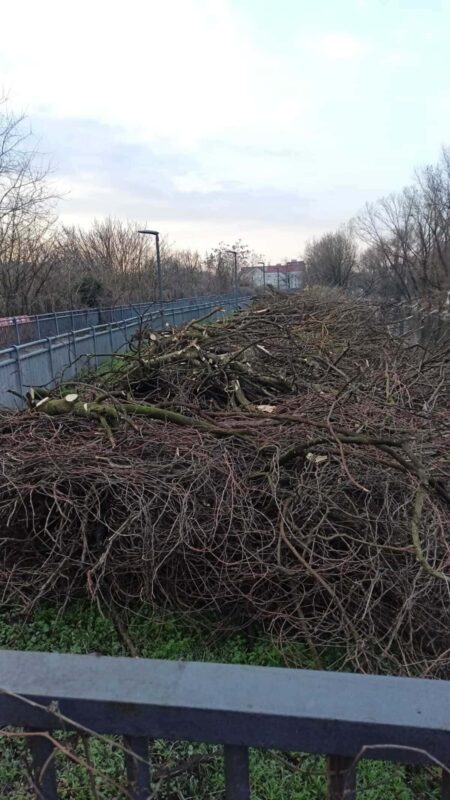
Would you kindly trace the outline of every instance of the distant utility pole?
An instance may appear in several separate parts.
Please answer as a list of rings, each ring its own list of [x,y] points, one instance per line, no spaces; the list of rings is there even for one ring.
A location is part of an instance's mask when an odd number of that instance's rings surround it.
[[[257,266],[261,269],[263,276],[263,286],[265,290],[266,284],[266,266],[264,262],[258,262]]]
[[[159,304],[162,309],[163,298],[162,300],[162,278],[161,263],[160,254],[159,235],[159,231],[150,230],[144,229],[146,230],[139,230],[138,232],[139,234],[150,235],[155,236],[156,251],[157,271],[157,289]]]
[[[233,254],[234,258],[234,282],[235,304],[237,310],[238,304],[238,273],[237,260],[238,254],[236,250],[229,249],[229,250],[224,251],[230,254]]]

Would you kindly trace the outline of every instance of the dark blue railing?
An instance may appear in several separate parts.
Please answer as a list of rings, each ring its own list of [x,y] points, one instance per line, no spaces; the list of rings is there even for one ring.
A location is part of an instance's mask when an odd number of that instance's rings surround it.
[[[27,728],[33,761],[36,796],[48,800],[56,800],[58,794],[54,755],[55,741],[43,732],[73,729],[124,737],[129,796],[137,800],[150,797],[149,741],[156,738],[172,741],[184,740],[220,744],[224,747],[226,800],[247,800],[250,796],[248,747],[269,748],[328,755],[328,800],[351,800],[356,797],[355,767],[360,758],[430,764],[442,769],[441,798],[450,799],[450,683],[443,681],[229,665],[6,651],[0,651],[0,725]]]

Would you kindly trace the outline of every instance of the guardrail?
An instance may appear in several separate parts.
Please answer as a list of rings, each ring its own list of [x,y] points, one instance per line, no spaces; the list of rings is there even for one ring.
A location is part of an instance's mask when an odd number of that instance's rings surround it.
[[[154,313],[160,306],[155,300],[147,302],[107,307],[87,308],[45,313],[38,315],[24,315],[6,318],[0,318],[0,347],[4,347],[23,344],[29,342],[95,326],[117,322],[122,322],[130,318],[147,313]],[[163,303],[163,307],[180,309],[184,307],[201,303],[220,303],[234,298],[234,292],[220,295],[211,295],[182,298]]]
[[[437,765],[442,769],[441,800],[450,799],[450,684],[445,681],[359,675],[261,667],[8,651],[0,651],[0,725],[29,729],[36,795],[44,800],[58,800],[54,740],[45,733],[54,730],[74,730],[123,737],[129,796],[135,800],[147,800],[150,796],[149,739],[186,740],[224,745],[226,800],[248,800],[250,793],[248,747],[267,748],[327,755],[328,800],[353,800],[356,796],[356,764],[361,758]]]
[[[222,310],[217,312],[211,319],[218,319],[229,314],[236,309],[235,298],[222,298],[218,304],[216,297],[207,301],[179,307],[166,305],[161,309],[134,316],[119,322],[82,329],[20,345],[15,345],[0,351],[0,407],[21,407],[24,403],[23,399],[29,387],[51,387],[58,379],[70,380],[85,369],[96,368],[113,354],[126,347],[133,333],[143,324],[157,330],[169,325],[175,327],[196,318],[207,314],[219,306]],[[239,297],[239,306],[250,303],[251,297]]]

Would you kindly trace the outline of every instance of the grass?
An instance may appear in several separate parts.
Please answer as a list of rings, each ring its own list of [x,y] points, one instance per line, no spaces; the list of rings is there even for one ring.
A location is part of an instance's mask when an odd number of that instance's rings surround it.
[[[191,621],[168,614],[162,615],[143,613],[132,620],[128,631],[140,655],[151,658],[215,661],[238,664],[256,664],[266,666],[282,666],[288,661],[304,667],[312,667],[307,649],[300,644],[293,645],[288,653],[280,651],[276,645],[260,632],[252,634],[231,632],[211,636],[212,625]],[[108,655],[126,655],[122,641],[111,621],[100,614],[96,607],[79,602],[62,613],[50,606],[39,609],[30,621],[22,622],[9,618],[6,612],[0,614],[0,648],[75,653],[96,653]],[[203,800],[223,797],[223,774],[220,747],[156,741],[152,753],[153,768],[157,778],[156,794],[164,800]],[[253,750],[250,756],[253,797],[257,800],[326,800],[325,759],[283,752]],[[427,800],[439,797],[436,779],[431,773],[408,771],[402,766],[365,761],[358,766],[358,790],[366,800]],[[95,787],[98,797],[122,798],[124,793],[107,782],[123,783],[124,770],[123,755],[113,740],[90,739],[88,743],[75,734],[63,734],[62,739],[81,759],[87,756],[96,770]],[[0,796],[12,800],[29,800],[33,797],[25,778],[27,750],[23,739],[10,740],[6,738],[0,745]],[[87,770],[70,762],[64,755],[58,754],[59,789],[62,800],[92,800],[95,796]],[[189,759],[193,767],[179,775],[162,779],[162,771],[172,769]],[[335,655],[329,654],[330,667]]]

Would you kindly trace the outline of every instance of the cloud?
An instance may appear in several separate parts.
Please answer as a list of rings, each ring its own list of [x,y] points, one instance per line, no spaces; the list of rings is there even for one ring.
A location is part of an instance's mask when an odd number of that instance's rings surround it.
[[[324,226],[335,227],[356,211],[363,200],[402,187],[415,164],[432,161],[450,125],[450,111],[445,99],[450,72],[444,57],[449,13],[404,10],[411,0],[391,0],[387,3],[363,0],[269,3],[239,0],[81,0],[64,3],[59,0],[24,0],[2,6],[2,30],[13,33],[0,41],[0,72],[14,108],[30,113],[43,150],[51,154],[60,187],[70,193],[60,206],[66,220],[84,221],[109,214],[165,225],[186,246],[200,238],[212,245],[220,238],[235,238],[252,230],[276,258],[279,247],[287,256],[295,241]]]
[[[151,145],[124,140],[116,128],[91,120],[58,120],[40,117],[35,124],[36,133],[53,149],[57,178],[64,197],[60,207],[65,220],[74,222],[111,215],[138,221],[164,219],[166,223],[177,223],[182,221],[222,223],[243,222],[284,225],[298,221],[300,215],[306,215],[309,203],[308,193],[266,185],[248,186],[246,182],[231,179],[218,181],[210,179],[201,162],[191,153],[182,155],[177,151],[161,153]]]
[[[15,101],[33,114],[41,113],[61,118],[90,118],[123,127],[130,139],[153,143],[162,150],[169,145],[188,150],[199,145],[203,140],[219,136],[226,130],[229,137],[252,142],[262,134],[266,141],[277,128],[280,116],[292,103],[292,88],[295,84],[298,105],[301,80],[285,74],[285,60],[257,47],[232,4],[224,0],[130,0],[125,4],[120,0],[79,0],[69,8],[58,0],[24,0],[18,5],[10,2],[2,11],[2,30],[20,30],[20,36],[2,37],[0,62],[3,84],[11,89]]]
[[[337,61],[351,61],[359,59],[367,54],[370,50],[369,44],[363,39],[348,33],[328,32],[330,33],[304,34],[300,37],[301,46],[316,57]]]

